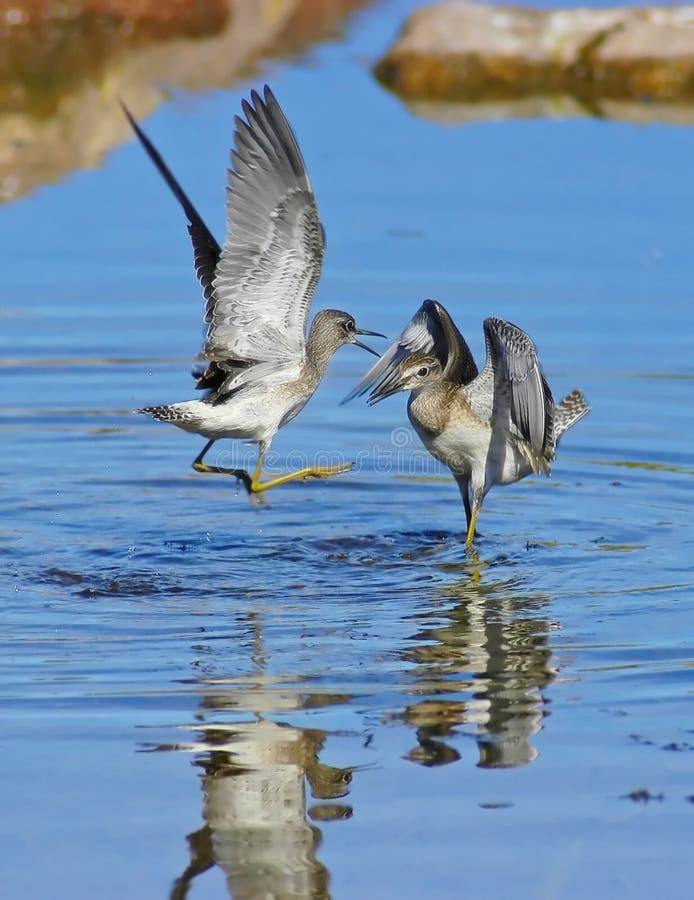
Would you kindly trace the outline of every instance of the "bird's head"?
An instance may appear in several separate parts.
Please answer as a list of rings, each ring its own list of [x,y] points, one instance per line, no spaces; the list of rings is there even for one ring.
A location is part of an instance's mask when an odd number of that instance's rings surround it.
[[[405,358],[374,388],[367,401],[370,406],[400,391],[412,391],[441,381],[443,374],[442,366],[438,359],[433,355],[421,353],[415,353]]]
[[[362,335],[380,337],[386,336],[377,332],[358,328],[354,317],[350,314],[341,310],[327,309],[317,313],[312,326],[312,330],[315,334],[317,342],[335,349],[345,344],[354,344],[378,357],[378,353],[357,338]]]

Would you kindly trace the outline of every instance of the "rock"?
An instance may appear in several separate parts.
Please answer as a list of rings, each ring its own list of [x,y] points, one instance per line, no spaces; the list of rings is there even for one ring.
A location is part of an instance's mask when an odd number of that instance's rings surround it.
[[[408,19],[394,44],[374,68],[379,81],[406,99],[420,101],[503,102],[531,96],[568,95],[587,105],[603,99],[674,102],[694,99],[694,6],[635,8],[545,10],[506,6],[489,6],[466,2],[450,2],[418,11]]]

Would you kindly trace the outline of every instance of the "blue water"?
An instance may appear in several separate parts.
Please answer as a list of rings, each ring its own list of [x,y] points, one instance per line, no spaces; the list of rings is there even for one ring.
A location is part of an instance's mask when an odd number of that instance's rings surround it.
[[[4,589],[0,683],[3,711],[2,895],[10,897],[366,897],[554,898],[686,896],[694,871],[694,640],[693,272],[694,138],[690,129],[589,120],[502,121],[450,127],[417,118],[375,83],[368,69],[412,4],[384,3],[355,17],[344,40],[315,48],[299,62],[265,64],[252,81],[190,97],[176,94],[145,122],[149,133],[219,238],[224,234],[223,175],[234,116],[250,87],[269,80],[299,136],[329,239],[325,270],[314,306],[350,309],[363,326],[395,336],[426,296],[445,303],[481,358],[483,317],[509,317],[532,335],[556,397],[580,385],[594,409],[563,441],[551,480],[531,479],[490,493],[480,520],[479,564],[464,553],[464,515],[454,483],[422,452],[408,427],[402,395],[373,408],[338,403],[371,362],[355,348],[343,349],[309,407],[274,442],[279,470],[302,454],[327,453],[360,462],[352,475],[277,489],[257,511],[233,482],[189,470],[202,440],[130,413],[136,407],[192,397],[189,367],[200,346],[201,308],[183,217],[137,144],[114,149],[100,170],[79,173],[3,208],[0,358],[2,428],[0,550]],[[253,460],[248,448],[227,448],[228,458]]]

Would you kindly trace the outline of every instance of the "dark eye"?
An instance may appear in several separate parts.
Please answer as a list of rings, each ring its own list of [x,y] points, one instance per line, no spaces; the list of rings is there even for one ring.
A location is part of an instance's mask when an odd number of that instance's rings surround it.
[[[422,367],[417,371],[417,375],[420,377],[424,377],[429,374],[429,369],[426,367]]]
[[[344,329],[348,332],[353,332],[355,329],[355,321],[351,319],[344,321]]]

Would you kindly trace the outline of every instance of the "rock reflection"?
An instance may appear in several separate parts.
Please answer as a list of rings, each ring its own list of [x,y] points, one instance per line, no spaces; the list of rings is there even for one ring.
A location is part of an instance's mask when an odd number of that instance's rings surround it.
[[[487,99],[463,102],[405,100],[407,107],[417,117],[447,125],[461,125],[470,123],[493,122],[506,120],[598,118],[624,122],[637,125],[657,124],[681,126],[691,126],[694,122],[694,102],[665,102],[629,100],[602,98],[588,100],[577,96],[531,94],[523,97],[500,98],[491,96]]]
[[[175,900],[186,897],[195,878],[215,865],[223,869],[230,897],[329,898],[329,873],[316,856],[323,836],[314,822],[351,818],[352,808],[341,800],[348,795],[353,770],[333,767],[319,760],[328,735],[323,730],[300,728],[263,718],[263,713],[290,712],[349,702],[349,695],[304,694],[258,686],[247,686],[227,689],[217,679],[214,692],[202,696],[197,742],[172,748],[199,751],[194,762],[202,771],[204,826],[188,836],[190,863],[174,884],[170,897]],[[243,714],[247,709],[254,709],[254,720],[228,723],[219,720],[231,713]],[[316,803],[307,804],[307,792]]]
[[[437,605],[416,616],[421,628],[412,638],[413,646],[403,652],[404,658],[414,664],[415,693],[426,698],[407,705],[401,718],[416,729],[418,745],[406,756],[412,761],[428,766],[441,765],[459,760],[461,754],[445,741],[459,733],[473,733],[479,750],[479,766],[483,768],[518,767],[532,762],[538,754],[530,739],[541,730],[545,703],[542,692],[554,678],[549,641],[552,622],[536,614],[550,599],[542,595],[522,594],[510,583],[472,584],[468,581],[448,585],[445,594],[456,599],[453,607]]]
[[[76,168],[95,168],[108,151],[131,137],[130,129],[118,107],[118,98],[125,98],[138,119],[144,118],[174,89],[198,91],[227,87],[250,74],[262,59],[292,56],[318,42],[335,38],[344,26],[347,16],[369,0],[276,0],[262,3],[251,0],[202,0],[172,4],[112,2],[97,0],[93,3],[51,4],[21,0],[0,22],[0,200],[11,201],[45,184],[55,182]]]

